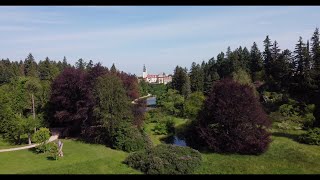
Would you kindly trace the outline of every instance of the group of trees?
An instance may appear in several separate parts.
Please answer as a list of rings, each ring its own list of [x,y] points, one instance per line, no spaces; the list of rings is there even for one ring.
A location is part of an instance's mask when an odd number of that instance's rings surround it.
[[[263,42],[264,46],[264,50],[260,51],[255,41],[250,50],[245,47],[239,47],[232,51],[229,46],[226,53],[222,52],[218,54],[216,60],[214,57],[206,62],[204,61],[200,64],[193,62],[189,71],[185,68],[178,66],[175,68],[172,82],[168,85],[169,89],[163,98],[159,98],[158,105],[171,114],[188,117],[187,114],[194,119],[187,132],[190,145],[193,143],[194,147],[206,146],[210,149],[220,152],[232,152],[248,154],[258,154],[265,151],[270,141],[270,134],[266,130],[271,126],[265,111],[268,107],[262,107],[259,100],[264,104],[265,96],[266,92],[284,95],[282,101],[296,102],[302,108],[301,113],[301,117],[308,117],[308,121],[313,118],[309,115],[303,115],[303,108],[311,104],[315,104],[314,116],[316,120],[310,127],[315,127],[320,125],[320,112],[320,97],[319,93],[320,85],[320,52],[319,31],[317,27],[310,40],[305,43],[300,36],[293,52],[287,49],[283,50],[280,49],[277,41],[272,42],[268,35]],[[194,105],[201,108],[193,108],[193,113],[188,112],[188,105]],[[200,98],[200,94],[206,95],[206,101]]]
[[[319,95],[320,83],[320,51],[319,30],[317,27],[312,36],[310,41],[304,42],[300,36],[293,52],[287,49],[281,50],[277,41],[272,42],[268,35],[263,42],[264,46],[264,50],[260,51],[255,41],[250,50],[245,47],[239,47],[232,51],[228,46],[226,53],[222,52],[218,54],[216,60],[214,57],[206,62],[204,61],[200,64],[193,62],[189,71],[188,69],[177,66],[174,71],[173,78],[170,88],[177,90],[179,94],[187,98],[192,92],[201,92],[208,95],[212,87],[218,80],[230,77],[241,83],[241,81],[248,82],[252,87],[256,87],[260,92],[265,91],[269,91],[282,93],[286,93],[291,97],[301,102],[308,104],[316,104],[315,115],[319,122],[319,103],[320,99]]]
[[[0,115],[0,132],[4,137],[17,143],[21,143],[21,136],[27,133],[30,144],[31,142],[31,136],[36,130],[42,126],[62,128],[66,129],[64,135],[77,136],[81,135],[84,138],[104,139],[104,144],[111,141],[115,142],[120,132],[119,128],[128,128],[135,132],[134,134],[141,134],[138,128],[141,126],[143,115],[141,107],[145,104],[139,103],[134,105],[130,102],[139,97],[139,85],[136,76],[117,70],[114,64],[110,69],[103,66],[100,63],[94,64],[91,59],[88,63],[80,58],[73,67],[69,64],[64,56],[63,61],[52,61],[47,57],[44,61],[40,60],[38,64],[30,53],[25,61],[15,62],[8,59],[0,61],[0,102],[1,106]],[[88,133],[88,129],[97,127],[102,131],[104,136],[98,137]]]

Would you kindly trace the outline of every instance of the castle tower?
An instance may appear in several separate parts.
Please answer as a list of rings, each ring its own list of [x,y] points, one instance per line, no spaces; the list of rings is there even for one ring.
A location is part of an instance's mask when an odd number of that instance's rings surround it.
[[[143,73],[142,77],[145,78],[147,77],[147,70],[144,64],[143,69]]]

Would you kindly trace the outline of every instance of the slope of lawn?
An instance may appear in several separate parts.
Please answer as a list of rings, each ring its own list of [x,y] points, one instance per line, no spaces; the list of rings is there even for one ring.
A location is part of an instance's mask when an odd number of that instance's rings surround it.
[[[111,149],[102,145],[88,144],[74,140],[62,140],[64,143],[63,149],[64,157],[56,161],[46,158],[49,156],[45,154],[37,154],[30,150],[24,150],[9,152],[4,152],[0,153],[0,174],[137,174],[141,173],[133,169],[122,163],[128,154],[124,152]]]
[[[320,146],[302,144],[297,142],[296,140],[299,134],[305,132],[301,130],[273,130],[272,135],[272,142],[267,152],[259,156],[251,155],[239,155],[235,154],[229,155],[210,152],[201,152],[203,160],[201,166],[195,170],[194,174],[320,174]],[[153,135],[151,131],[149,131],[150,134],[154,143],[158,144],[163,136],[159,136]],[[187,121],[182,121],[182,120],[177,123],[175,128],[183,126]],[[150,128],[156,125],[153,123],[146,126]]]
[[[297,133],[293,131],[289,132],[274,132],[272,138],[272,142],[267,152],[259,156],[249,155],[225,155],[214,153],[203,153],[203,162],[201,167],[196,170],[195,174],[266,174],[307,174],[320,173],[320,146],[300,144],[294,140]]]

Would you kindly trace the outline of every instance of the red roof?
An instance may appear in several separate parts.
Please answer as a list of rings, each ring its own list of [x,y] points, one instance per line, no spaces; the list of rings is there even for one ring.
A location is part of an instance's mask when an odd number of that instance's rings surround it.
[[[157,78],[158,76],[159,75],[154,75],[148,74],[146,78]]]

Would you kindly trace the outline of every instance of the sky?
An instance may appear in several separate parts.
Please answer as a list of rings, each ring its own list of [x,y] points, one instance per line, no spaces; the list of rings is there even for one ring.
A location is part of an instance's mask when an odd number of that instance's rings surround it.
[[[281,49],[293,50],[300,36],[306,41],[310,39],[316,27],[320,27],[320,6],[11,6],[1,6],[0,11],[0,58],[8,58],[12,60],[24,60],[31,52],[37,61],[44,60],[46,56],[53,60],[62,60],[65,55],[70,64],[74,64],[78,59],[82,58],[87,62],[91,59],[94,63],[101,62],[104,66],[111,67],[112,63],[120,70],[141,76],[144,63],[149,74],[158,74],[164,72],[168,74],[173,73],[174,68],[178,65],[184,67],[190,68],[192,62],[200,63],[216,56],[221,51],[225,52],[229,45],[232,50],[240,46],[250,48],[255,41],[263,52],[263,41],[268,34],[272,41],[277,40]]]

